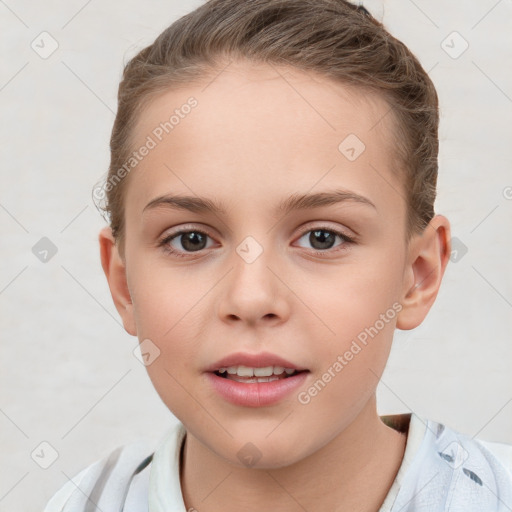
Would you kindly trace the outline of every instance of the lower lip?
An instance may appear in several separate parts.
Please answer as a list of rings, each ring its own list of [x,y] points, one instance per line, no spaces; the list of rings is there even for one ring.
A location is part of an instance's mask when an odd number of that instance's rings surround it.
[[[309,371],[303,371],[293,376],[282,379],[269,382],[243,383],[219,376],[214,373],[208,372],[207,376],[215,390],[224,398],[228,401],[236,405],[250,407],[261,407],[275,404],[302,385],[307,377]]]

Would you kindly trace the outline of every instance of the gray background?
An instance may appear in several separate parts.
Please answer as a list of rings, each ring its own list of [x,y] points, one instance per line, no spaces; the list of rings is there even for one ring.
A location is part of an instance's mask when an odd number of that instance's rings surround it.
[[[0,277],[1,352],[0,421],[2,460],[0,467],[0,511],[41,510],[49,497],[71,477],[121,444],[140,439],[156,444],[175,420],[157,396],[143,366],[132,353],[139,343],[123,330],[100,265],[97,235],[104,222],[92,203],[91,190],[107,169],[109,140],[122,64],[156,37],[172,21],[199,5],[201,1],[111,1],[85,0],[33,2],[0,1],[0,39],[4,51],[0,73],[0,100],[2,107],[0,217],[1,254]],[[512,185],[511,158],[512,85],[511,0],[449,1],[375,0],[364,4],[418,56],[439,90],[442,113],[439,188],[436,211],[449,217],[459,250],[449,265],[437,300],[423,324],[413,331],[397,331],[391,357],[378,389],[380,414],[414,411],[481,439],[512,443],[511,329],[512,325]],[[42,263],[31,250],[45,236],[57,247],[57,254]],[[32,459],[31,453],[44,453],[39,463],[49,463],[52,451],[41,442],[49,442],[59,457],[45,470]],[[45,59],[30,46],[33,40],[39,52],[51,50],[51,39],[39,35],[46,30],[58,44],[56,51]]]

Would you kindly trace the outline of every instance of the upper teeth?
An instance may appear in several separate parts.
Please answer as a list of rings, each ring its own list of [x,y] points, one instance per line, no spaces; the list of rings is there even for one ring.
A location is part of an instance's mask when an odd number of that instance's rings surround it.
[[[221,374],[227,371],[230,374],[236,374],[243,377],[250,377],[254,376],[259,377],[271,376],[272,374],[279,375],[285,372],[290,375],[295,372],[295,369],[286,368],[278,366],[271,366],[258,368],[248,367],[242,365],[238,365],[240,366],[225,367],[218,370]]]

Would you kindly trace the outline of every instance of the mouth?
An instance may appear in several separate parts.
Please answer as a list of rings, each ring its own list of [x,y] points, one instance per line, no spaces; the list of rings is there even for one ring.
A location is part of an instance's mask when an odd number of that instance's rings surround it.
[[[249,384],[249,383],[268,382],[286,379],[302,373],[310,372],[307,370],[299,370],[291,368],[287,368],[280,366],[256,367],[248,367],[240,365],[238,366],[224,367],[212,372],[219,377],[226,379]]]
[[[254,408],[260,407],[275,406],[306,383],[310,370],[299,369],[281,366],[251,367],[238,365],[232,366],[213,367],[206,373],[208,385],[220,395],[226,401],[237,406],[250,407]]]

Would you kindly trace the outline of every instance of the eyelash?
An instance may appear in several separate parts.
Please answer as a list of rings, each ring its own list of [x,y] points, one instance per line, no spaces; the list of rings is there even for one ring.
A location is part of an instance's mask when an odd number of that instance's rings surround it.
[[[158,246],[162,248],[167,254],[170,254],[179,258],[186,258],[189,256],[202,251],[188,252],[177,251],[171,248],[168,244],[175,238],[179,237],[181,235],[191,233],[197,233],[212,238],[205,231],[198,229],[184,229],[167,236],[160,241],[159,240]],[[306,234],[315,231],[323,231],[334,234],[342,239],[343,243],[341,246],[351,245],[356,243],[355,239],[346,235],[340,231],[325,227],[320,226],[320,227],[311,228],[304,231],[300,234],[299,239],[303,237]],[[346,251],[347,247],[340,249],[327,249],[322,251],[314,249],[310,251],[316,256],[325,257],[326,253],[342,251]]]

